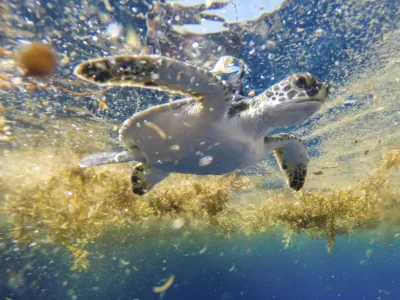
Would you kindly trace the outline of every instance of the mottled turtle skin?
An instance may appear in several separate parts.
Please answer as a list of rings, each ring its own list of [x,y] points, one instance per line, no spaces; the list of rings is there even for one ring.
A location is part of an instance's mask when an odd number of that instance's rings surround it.
[[[75,73],[78,77],[99,85],[139,87],[153,89],[186,96],[187,98],[156,106],[137,113],[125,121],[119,131],[120,141],[127,150],[123,152],[104,152],[91,155],[80,162],[81,167],[113,163],[138,162],[132,175],[133,190],[135,194],[143,195],[171,172],[206,175],[213,174],[224,174],[253,165],[263,160],[268,153],[273,151],[280,167],[284,174],[289,187],[297,191],[304,186],[309,156],[303,142],[295,136],[284,134],[268,136],[273,130],[299,124],[320,109],[328,96],[328,86],[308,73],[294,74],[284,79],[257,96],[233,102],[228,86],[216,75],[206,70],[172,59],[160,56],[140,56],[115,56],[86,61],[76,67]]]

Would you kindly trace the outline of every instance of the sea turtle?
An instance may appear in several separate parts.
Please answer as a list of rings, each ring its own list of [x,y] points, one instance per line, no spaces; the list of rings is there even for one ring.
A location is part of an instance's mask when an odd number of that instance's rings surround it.
[[[269,152],[274,151],[275,156],[289,186],[296,191],[300,190],[304,185],[309,157],[306,148],[300,138],[287,134],[266,135],[275,129],[299,124],[320,109],[328,95],[328,86],[308,73],[300,73],[289,76],[257,96],[233,102],[227,86],[220,78],[211,72],[174,59],[155,55],[139,55],[135,56],[113,56],[85,61],[75,68],[74,73],[82,79],[98,85],[142,87],[187,96],[187,98],[151,107],[135,114],[124,122],[119,132],[120,141],[127,150],[123,152],[105,152],[91,155],[79,163],[80,167],[137,161],[131,179],[134,194],[142,195],[172,172],[194,174],[223,174],[247,167],[263,160]]]

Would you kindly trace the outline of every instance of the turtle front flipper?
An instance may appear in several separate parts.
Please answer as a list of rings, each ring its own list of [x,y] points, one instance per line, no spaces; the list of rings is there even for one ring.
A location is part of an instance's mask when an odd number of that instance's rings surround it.
[[[227,110],[230,104],[229,90],[218,77],[212,73],[180,61],[160,56],[153,56],[139,55],[137,56],[118,56],[108,57],[86,61],[76,67],[74,73],[82,79],[99,85],[118,86],[127,86],[147,88],[192,97],[203,105],[203,113],[214,118],[222,117]]]
[[[278,163],[281,170],[285,175],[286,180],[289,187],[298,192],[304,185],[307,172],[307,167],[310,159],[306,148],[301,139],[292,135],[284,134],[279,134],[272,136],[268,136],[264,138],[264,144],[266,152],[273,150]]]
[[[134,194],[139,195],[143,195],[153,188],[155,184],[161,181],[170,174],[157,169],[150,168],[147,164],[139,163],[134,168],[133,172],[131,176],[132,188]]]

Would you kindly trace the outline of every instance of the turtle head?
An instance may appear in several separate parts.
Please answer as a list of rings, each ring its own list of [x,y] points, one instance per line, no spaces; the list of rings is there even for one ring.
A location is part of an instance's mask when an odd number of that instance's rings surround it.
[[[261,95],[263,111],[263,121],[267,124],[273,125],[273,127],[283,127],[297,125],[301,123],[306,119],[319,110],[328,97],[329,91],[327,84],[320,81],[315,77],[308,73],[298,73],[290,76],[281,81],[270,88]]]

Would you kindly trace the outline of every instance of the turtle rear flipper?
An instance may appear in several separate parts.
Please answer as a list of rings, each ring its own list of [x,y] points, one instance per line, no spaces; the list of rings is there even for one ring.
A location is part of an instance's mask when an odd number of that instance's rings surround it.
[[[134,168],[133,172],[131,176],[132,187],[133,193],[140,196],[143,195],[153,188],[157,183],[161,181],[170,174],[157,169],[151,168],[146,164],[142,163],[138,163]]]
[[[310,159],[306,148],[301,139],[298,138],[292,135],[283,134],[276,135],[264,138],[265,147],[267,152],[270,152],[274,148],[274,154],[281,170],[284,174],[289,187],[298,192],[304,185],[307,172],[307,167]]]
[[[79,77],[87,81],[100,85],[107,85],[139,87],[163,91],[176,94],[192,97],[203,105],[203,113],[214,118],[218,118],[223,116],[230,104],[229,90],[218,77],[210,72],[177,60],[159,56],[153,56],[139,55],[137,56],[119,56],[109,57],[85,61],[76,67],[74,73]]]
[[[78,164],[81,167],[95,166],[107,164],[125,163],[130,161],[139,160],[139,158],[137,154],[133,152],[129,151],[125,151],[123,152],[102,152],[93,154],[86,157]]]

